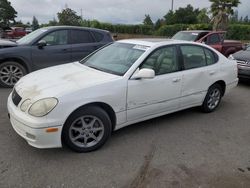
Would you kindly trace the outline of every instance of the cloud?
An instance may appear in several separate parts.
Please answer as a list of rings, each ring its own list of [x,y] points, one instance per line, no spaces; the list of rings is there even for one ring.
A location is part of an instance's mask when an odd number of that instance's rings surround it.
[[[96,19],[103,22],[120,23],[130,24],[141,23],[144,18],[145,14],[149,14],[154,21],[162,17],[170,10],[171,6],[171,0],[155,0],[153,1],[147,0],[83,0],[85,1],[79,0],[9,0],[18,13],[17,21],[21,19],[24,22],[31,22],[33,16],[37,16],[36,17],[40,23],[45,23],[52,19],[57,17],[57,12],[60,12],[65,6],[67,4],[69,8],[73,9],[79,15],[81,15],[81,11],[85,19]],[[211,3],[207,0],[189,0],[188,2],[184,2],[179,0],[175,0],[174,7],[176,9],[180,7],[184,7],[188,4],[190,4],[196,8],[209,8]],[[250,6],[247,0],[240,0],[243,2],[239,7],[239,16],[246,16],[249,12]]]

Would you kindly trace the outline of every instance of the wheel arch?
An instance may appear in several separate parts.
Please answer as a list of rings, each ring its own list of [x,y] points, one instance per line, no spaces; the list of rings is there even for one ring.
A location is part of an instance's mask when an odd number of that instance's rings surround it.
[[[217,81],[210,86],[209,88],[214,85],[217,84],[221,86],[222,90],[222,96],[224,96],[226,89],[226,85],[225,81],[221,80],[219,80]]]
[[[23,59],[16,57],[7,57],[9,58],[5,58],[0,60],[0,64],[5,62],[12,61],[16,62],[23,66],[27,72],[27,73],[31,72],[31,69],[28,65]]]
[[[112,125],[112,132],[115,128],[117,120],[115,112],[111,106],[106,103],[102,102],[90,102],[92,103],[88,103],[81,106],[76,109],[72,112],[71,112],[69,116],[67,117],[65,122],[76,112],[80,110],[89,106],[93,106],[98,107],[102,109],[107,113],[110,118]]]

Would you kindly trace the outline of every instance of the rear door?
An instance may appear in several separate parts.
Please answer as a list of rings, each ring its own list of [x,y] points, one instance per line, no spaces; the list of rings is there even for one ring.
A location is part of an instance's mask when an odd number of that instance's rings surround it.
[[[215,82],[216,82],[219,76],[219,69],[217,61],[218,61],[218,57],[214,52],[207,48],[195,45],[186,45],[180,45],[180,49],[182,54],[183,60],[183,78],[181,100],[181,108],[189,107],[201,104],[206,94],[208,88]]]
[[[47,45],[43,47],[39,48],[36,43],[31,47],[32,49],[31,51],[32,59],[35,69],[39,69],[47,67],[61,64],[68,63],[71,61],[71,46],[68,42],[69,30],[57,30],[49,33],[39,40],[43,40],[46,41]]]
[[[88,30],[80,29],[72,29],[70,33],[71,52],[71,60],[74,61],[78,61],[85,57],[100,47],[98,42],[96,40],[92,33]]]

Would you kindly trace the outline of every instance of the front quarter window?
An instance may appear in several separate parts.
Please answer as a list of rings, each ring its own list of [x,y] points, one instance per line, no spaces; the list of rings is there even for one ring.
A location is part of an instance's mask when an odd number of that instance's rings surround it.
[[[86,58],[81,61],[81,63],[89,67],[113,74],[119,75],[121,76],[125,74],[134,63],[145,51],[146,46],[143,46],[134,44],[122,43],[117,42],[109,45],[100,50]]]

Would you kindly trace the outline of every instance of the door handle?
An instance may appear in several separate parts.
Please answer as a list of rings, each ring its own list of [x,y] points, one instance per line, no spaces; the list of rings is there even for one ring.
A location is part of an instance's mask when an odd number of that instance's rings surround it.
[[[173,78],[172,82],[173,81],[174,82],[178,82],[182,79],[180,78]]]
[[[210,70],[209,75],[213,75],[217,72],[214,71],[211,71]]]

